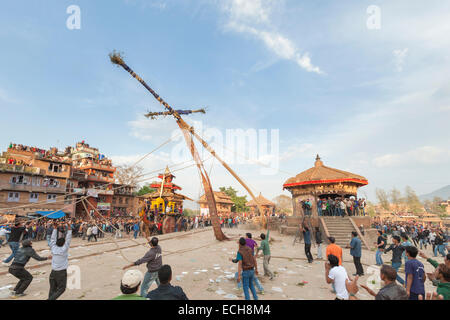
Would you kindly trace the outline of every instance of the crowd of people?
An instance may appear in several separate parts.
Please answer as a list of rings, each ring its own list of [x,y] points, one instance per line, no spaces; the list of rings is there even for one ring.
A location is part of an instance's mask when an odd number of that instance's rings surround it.
[[[377,300],[450,300],[450,255],[448,251],[449,238],[448,229],[444,231],[438,227],[427,226],[413,222],[399,224],[387,222],[383,224],[374,223],[373,227],[378,229],[378,238],[374,244],[376,248],[375,261],[380,267],[380,278],[385,284],[377,294],[366,285],[359,286],[364,289]],[[346,248],[350,248],[350,254],[353,258],[356,271],[353,278],[349,277],[346,270],[342,265],[342,248],[335,244],[335,238],[329,237],[330,246],[327,246],[325,268],[326,282],[333,284],[333,290],[336,294],[336,300],[357,300],[356,293],[360,290],[357,283],[359,277],[364,276],[364,271],[360,261],[362,256],[361,241],[358,237],[357,232],[352,232],[352,240]],[[432,245],[434,256],[438,253],[444,258],[444,263],[439,263],[426,255],[422,250],[427,244]],[[416,258],[420,256],[435,268],[435,272],[426,274],[424,264]],[[437,289],[434,293],[425,293],[425,282],[427,277]],[[382,255],[391,254],[391,261],[390,265],[383,263]],[[400,276],[399,269],[404,265],[405,279]]]
[[[333,198],[329,197],[326,199],[319,198],[316,204],[317,212],[318,216],[339,216],[343,217],[347,215],[348,216],[366,216],[366,200],[363,198],[356,199],[354,198]],[[307,199],[300,202],[304,213],[307,216],[312,216],[313,204],[311,199]]]
[[[450,300],[450,255],[448,251],[449,231],[438,226],[426,225],[414,222],[396,223],[387,221],[383,223],[374,222],[372,227],[378,230],[377,240],[374,244],[376,250],[374,262],[380,266],[380,277],[384,284],[378,293],[364,284],[358,285],[358,279],[364,275],[364,270],[361,260],[363,252],[361,239],[355,230],[351,235],[351,240],[345,248],[339,247],[334,237],[327,237],[328,243],[323,256],[324,236],[319,228],[314,228],[304,222],[299,228],[303,236],[305,256],[310,264],[315,260],[310,248],[313,241],[317,244],[317,259],[325,259],[325,282],[330,284],[337,300],[357,300],[356,293],[362,288],[377,300]],[[56,221],[42,219],[26,223],[17,222],[10,228],[0,228],[0,246],[6,239],[12,251],[11,255],[3,261],[4,266],[10,263],[8,272],[19,280],[13,291],[16,297],[23,296],[34,277],[26,270],[26,265],[31,258],[42,261],[51,259],[52,270],[49,276],[49,300],[57,300],[66,290],[69,249],[73,236],[89,241],[97,241],[97,237],[103,237],[109,233],[114,238],[143,236],[142,223],[139,219],[113,218],[109,220],[96,220],[68,219]],[[114,300],[166,300],[188,300],[187,296],[181,287],[171,285],[172,275],[171,266],[163,264],[162,250],[156,232],[149,242],[150,248],[143,257],[122,268],[125,270],[145,263],[148,271],[144,274],[135,269],[126,271],[120,284],[121,295]],[[270,231],[259,234],[259,239],[254,240],[251,232],[239,239],[235,258],[229,260],[237,265],[235,278],[239,292],[248,300],[264,294],[264,289],[259,278],[257,258],[262,254],[264,275],[272,280],[276,274],[270,270],[271,250],[269,241]],[[208,226],[211,222],[208,216],[183,217],[177,220],[176,232],[180,232]],[[343,264],[343,249],[349,249],[354,262],[355,272],[351,278]],[[247,221],[244,217],[220,217],[221,227],[232,228]],[[47,241],[51,254],[46,257],[39,256],[32,246],[34,241]],[[424,264],[417,259],[419,255],[435,268],[434,272],[426,274]],[[439,255],[444,257],[444,263],[439,263],[424,252],[430,246],[435,257]],[[425,283],[428,279],[436,288],[435,292],[425,293]],[[387,264],[383,263],[383,256],[390,254],[391,263]],[[402,277],[399,271],[404,266],[405,278]],[[156,287],[151,291],[152,283],[156,283]]]

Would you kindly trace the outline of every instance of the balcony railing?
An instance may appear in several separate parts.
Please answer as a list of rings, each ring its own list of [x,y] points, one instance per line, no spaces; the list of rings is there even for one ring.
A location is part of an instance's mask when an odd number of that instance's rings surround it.
[[[115,179],[114,178],[98,176],[92,175],[88,175],[87,178],[87,180],[94,181],[105,182],[114,183],[115,181]]]
[[[40,174],[40,168],[20,165],[4,164],[0,164],[0,171],[9,172],[20,173],[39,174]]]
[[[65,186],[53,187],[36,186],[29,184],[22,184],[4,183],[0,183],[0,190],[4,190],[23,191],[33,192],[54,193],[66,193],[66,188]]]

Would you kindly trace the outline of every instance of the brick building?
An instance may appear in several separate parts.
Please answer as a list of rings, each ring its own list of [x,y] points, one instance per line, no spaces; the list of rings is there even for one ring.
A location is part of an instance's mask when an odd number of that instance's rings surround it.
[[[60,152],[55,148],[45,150],[27,146],[12,144],[0,157],[0,214],[12,214],[21,216],[34,215],[38,212],[48,212],[60,210],[69,216],[87,217],[91,214],[96,215],[96,211],[105,216],[124,216],[136,211],[137,200],[134,196],[134,188],[115,184],[114,174],[116,170],[111,161],[101,154],[98,149],[91,147],[83,141],[76,144],[75,148],[67,147],[64,152]],[[86,208],[80,200],[82,196],[86,196]]]

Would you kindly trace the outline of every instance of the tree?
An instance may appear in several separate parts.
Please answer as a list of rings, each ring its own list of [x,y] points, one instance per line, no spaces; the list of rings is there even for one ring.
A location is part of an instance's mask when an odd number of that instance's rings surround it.
[[[200,215],[200,211],[199,210],[195,210],[187,208],[184,208],[183,211],[183,215],[188,216],[188,217],[191,216],[195,216]]]
[[[152,188],[149,187],[149,185],[145,185],[137,192],[137,196],[141,196],[146,194],[151,193],[156,191],[156,189]]]
[[[434,197],[432,201],[428,201],[427,203],[424,203],[424,206],[432,213],[441,216],[445,216],[446,214],[446,210],[445,206],[442,206],[441,203],[443,203],[443,199],[439,197]]]
[[[388,211],[390,210],[390,205],[388,195],[385,190],[377,188],[376,191],[376,196],[378,200],[378,201],[382,208]]]
[[[284,195],[280,195],[273,199],[273,200],[275,203],[275,208],[277,212],[282,213],[291,213],[293,212],[292,199],[288,196]]]
[[[408,210],[416,214],[419,213],[423,212],[423,206],[420,201],[414,190],[410,187],[408,185],[405,189],[405,202],[408,208]]]
[[[375,206],[369,201],[367,201],[367,204],[366,208],[367,214],[371,217],[375,217],[376,215]]]
[[[231,209],[232,212],[245,212],[249,210],[246,206],[247,201],[246,196],[240,196],[242,197],[237,196],[237,191],[231,187],[226,188],[224,187],[220,187],[220,191],[225,193],[226,194],[230,197],[234,204]]]
[[[402,202],[402,196],[400,191],[394,187],[390,192],[390,199],[392,204],[395,205],[396,209],[397,211],[399,207],[399,206]]]
[[[142,179],[143,168],[139,166],[121,165],[116,167],[115,177],[118,184],[130,185],[131,186],[136,187]]]

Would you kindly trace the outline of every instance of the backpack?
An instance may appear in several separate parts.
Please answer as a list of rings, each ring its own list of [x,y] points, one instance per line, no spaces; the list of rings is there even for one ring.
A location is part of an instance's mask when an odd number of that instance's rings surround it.
[[[241,246],[238,252],[241,254],[242,258],[242,268],[244,271],[253,269],[255,265],[254,263],[254,259],[252,254],[252,250],[247,246]]]

